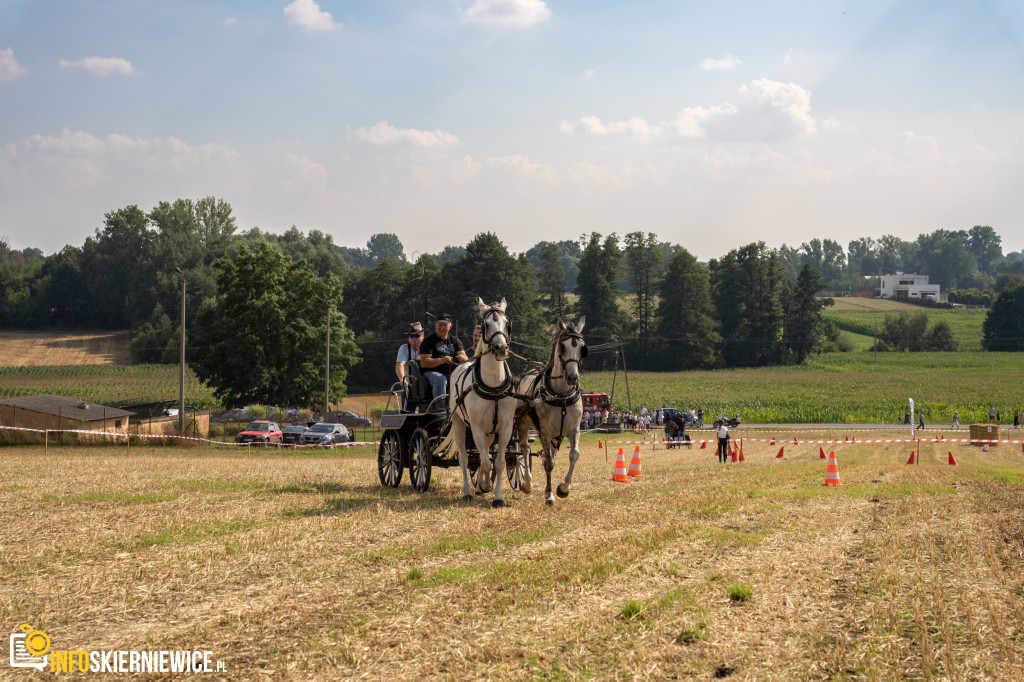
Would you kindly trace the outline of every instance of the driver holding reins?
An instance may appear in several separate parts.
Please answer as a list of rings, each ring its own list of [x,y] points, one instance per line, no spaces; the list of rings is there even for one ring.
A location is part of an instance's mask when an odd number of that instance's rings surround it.
[[[461,341],[456,337],[450,334],[452,319],[448,313],[443,313],[436,318],[435,325],[435,332],[427,336],[420,345],[420,364],[424,375],[430,383],[434,398],[447,395],[449,378],[453,367],[468,360]]]

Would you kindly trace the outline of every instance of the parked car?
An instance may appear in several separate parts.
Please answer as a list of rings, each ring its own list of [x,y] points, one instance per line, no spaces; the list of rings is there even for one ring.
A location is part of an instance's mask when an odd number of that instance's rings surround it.
[[[315,424],[300,436],[300,443],[304,445],[329,445],[350,442],[351,438],[346,427],[341,424],[319,422]]]
[[[229,410],[220,416],[211,417],[211,422],[219,422],[223,423],[249,421],[250,417],[249,409],[246,407],[244,408],[237,408]]]
[[[164,416],[178,416],[179,412],[179,405],[175,403],[166,407],[163,412]],[[191,411],[192,412],[198,412],[199,410],[197,407],[189,405],[185,405],[186,414]]]
[[[235,438],[235,443],[249,443],[278,444],[282,442],[282,431],[277,423],[266,420],[255,420],[248,425],[245,429],[237,434]]]
[[[309,430],[307,426],[301,425],[285,426],[282,432],[282,442],[288,444],[299,444],[303,434]]]
[[[339,410],[337,411],[332,411],[329,416],[334,423],[341,424],[349,428],[358,427],[367,427],[371,426],[371,421],[368,417],[361,416],[349,410]]]

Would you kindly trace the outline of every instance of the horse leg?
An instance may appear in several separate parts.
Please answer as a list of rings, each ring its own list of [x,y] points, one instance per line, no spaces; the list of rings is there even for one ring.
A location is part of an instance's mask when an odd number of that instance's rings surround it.
[[[481,493],[487,493],[492,489],[491,474],[491,464],[489,454],[490,444],[493,438],[487,435],[486,432],[475,424],[470,424],[473,431],[474,442],[479,453],[480,465],[477,471],[476,480],[476,488]]]
[[[554,466],[554,460],[555,454],[550,437],[551,430],[542,420],[540,434],[540,438],[542,445],[542,458],[546,477],[545,498],[545,504],[552,506],[555,502],[552,485],[552,473]]]
[[[513,425],[510,419],[500,430],[496,437],[497,445],[494,467],[494,476],[495,480],[494,491],[494,499],[492,502],[492,507],[497,508],[504,507],[503,490],[506,464],[505,455],[511,436]]]
[[[519,452],[524,464],[524,472],[520,488],[523,493],[530,494],[532,490],[532,473],[530,463],[531,456],[528,437],[529,430],[528,421],[528,417],[524,417],[517,421],[516,427],[518,431],[519,443]]]
[[[580,432],[578,427],[573,427],[568,436],[570,452],[569,453],[569,467],[564,481],[558,486],[557,491],[558,496],[562,498],[568,497],[572,480],[575,465],[580,455],[578,447]]]
[[[472,489],[469,482],[468,465],[468,455],[466,451],[465,442],[466,424],[456,415],[452,421],[452,427],[454,440],[458,450],[458,457],[463,479],[462,485],[464,498],[469,499],[473,499]]]

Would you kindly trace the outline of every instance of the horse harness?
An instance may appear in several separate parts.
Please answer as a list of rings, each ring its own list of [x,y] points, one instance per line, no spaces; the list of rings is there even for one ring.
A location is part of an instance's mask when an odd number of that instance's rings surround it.
[[[571,385],[568,391],[561,393],[554,390],[551,385],[551,379],[565,378],[565,369],[567,365],[574,362],[578,364],[588,355],[588,348],[581,334],[573,329],[568,329],[559,336],[554,345],[558,349],[565,338],[572,338],[574,342],[578,339],[583,345],[580,359],[572,358],[568,360],[562,360],[560,351],[556,351],[561,368],[562,374],[556,376],[544,371],[540,378],[539,398],[545,403],[554,407],[559,407],[561,411],[559,429],[551,444],[556,451],[560,448],[561,443],[564,438],[565,419],[567,412],[567,407],[576,403],[581,398],[581,391],[578,381]],[[531,405],[528,413],[536,428],[540,431],[539,420],[535,407]],[[553,366],[553,360],[549,365]]]

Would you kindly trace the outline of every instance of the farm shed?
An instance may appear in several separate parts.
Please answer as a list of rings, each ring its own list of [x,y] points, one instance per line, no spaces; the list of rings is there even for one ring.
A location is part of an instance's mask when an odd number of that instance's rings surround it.
[[[86,402],[78,399],[52,395],[16,398],[0,401],[0,425],[29,428],[58,430],[65,429],[78,429],[127,433],[129,418],[133,413],[124,410]]]

